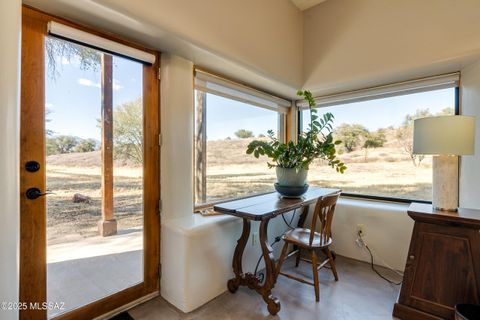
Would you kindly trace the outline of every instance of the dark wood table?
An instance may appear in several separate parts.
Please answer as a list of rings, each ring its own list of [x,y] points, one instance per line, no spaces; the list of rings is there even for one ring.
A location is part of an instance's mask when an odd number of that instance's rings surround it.
[[[299,219],[299,226],[303,226],[308,213],[308,206],[313,203],[320,197],[341,191],[337,189],[317,188],[311,188],[299,199],[290,199],[282,198],[276,192],[228,202],[214,206],[214,210],[222,213],[239,217],[243,219],[243,228],[242,233],[237,242],[233,258],[232,265],[235,277],[227,282],[227,286],[230,292],[235,293],[240,286],[245,286],[254,290],[262,296],[268,308],[269,313],[273,315],[278,313],[281,307],[280,301],[270,293],[276,283],[275,270],[275,260],[272,248],[268,242],[268,225],[270,220],[278,215],[292,211],[303,207],[302,213]],[[256,275],[250,272],[244,273],[242,267],[243,253],[249,238],[250,232],[250,220],[256,221],[260,221],[259,235],[263,258],[265,262],[265,277],[263,281]]]

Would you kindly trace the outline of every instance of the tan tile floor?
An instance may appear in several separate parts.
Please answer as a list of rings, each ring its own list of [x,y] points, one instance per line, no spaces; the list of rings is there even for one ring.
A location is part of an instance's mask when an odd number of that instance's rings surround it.
[[[340,281],[335,282],[329,269],[320,270],[320,302],[316,303],[313,287],[292,280],[284,277],[280,277],[273,292],[280,299],[282,306],[279,314],[275,317],[269,315],[266,306],[260,296],[245,287],[240,288],[236,294],[226,292],[193,312],[186,314],[177,309],[160,297],[156,298],[129,311],[130,315],[136,320],[147,320],[206,319],[210,320],[221,319],[298,319],[307,320],[311,319],[340,320],[377,320],[392,319],[391,315],[394,303],[399,293],[399,286],[391,285],[378,277],[370,268],[368,264],[338,256],[337,265]],[[303,262],[298,269],[293,268],[291,258],[284,267],[292,272],[311,278],[311,266]],[[396,280],[399,279],[385,270],[381,270]]]

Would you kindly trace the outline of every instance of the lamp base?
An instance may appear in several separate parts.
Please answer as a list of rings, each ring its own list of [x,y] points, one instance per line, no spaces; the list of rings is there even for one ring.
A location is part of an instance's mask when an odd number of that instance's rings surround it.
[[[459,203],[458,196],[458,156],[447,156],[441,155],[439,156],[434,156],[432,164],[433,174],[432,193],[432,204],[435,209],[443,211],[457,211]]]

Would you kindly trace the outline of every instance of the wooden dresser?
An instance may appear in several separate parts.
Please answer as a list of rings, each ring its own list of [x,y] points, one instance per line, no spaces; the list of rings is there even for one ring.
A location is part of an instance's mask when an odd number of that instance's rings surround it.
[[[454,319],[454,306],[459,303],[480,303],[479,295],[480,283],[480,210],[459,209],[458,213],[438,211],[432,209],[431,205],[426,204],[412,203],[408,210],[408,214],[415,222],[405,269],[404,280],[398,300],[393,309],[393,315],[403,320],[430,319]]]

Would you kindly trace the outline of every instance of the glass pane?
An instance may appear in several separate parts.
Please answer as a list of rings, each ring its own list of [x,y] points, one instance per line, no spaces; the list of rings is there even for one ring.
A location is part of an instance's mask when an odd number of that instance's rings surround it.
[[[309,172],[309,184],[327,187],[337,187],[348,193],[401,198],[416,200],[431,200],[432,170],[431,156],[421,156],[412,154],[413,138],[413,119],[421,117],[435,115],[454,114],[455,106],[455,88],[445,89],[374,100],[329,107],[319,109],[319,114],[330,112],[335,116],[334,131],[334,138],[344,141],[337,149],[340,154],[339,158],[347,165],[348,169],[342,176],[320,161],[313,162]],[[302,113],[302,128],[307,129],[310,121],[309,111],[305,109]]]
[[[45,119],[47,189],[55,193],[47,196],[47,301],[58,303],[63,308],[53,308],[47,312],[49,319],[113,294],[143,281],[143,111],[142,102],[143,82],[143,64],[109,55],[59,39],[46,38],[46,114]]]
[[[195,163],[196,167],[196,200],[197,204],[223,199],[238,197],[256,193],[272,191],[275,180],[275,169],[268,169],[265,158],[256,159],[251,155],[246,154],[247,145],[254,139],[267,139],[267,131],[271,130],[278,136],[278,122],[279,116],[277,112],[207,93],[196,91]],[[202,183],[202,177],[201,162],[205,167],[205,184],[202,192],[198,185]],[[202,133],[201,120],[203,114],[203,134],[206,135],[204,148],[200,147]],[[201,154],[206,152],[206,156]],[[202,102],[204,110],[202,111]]]

